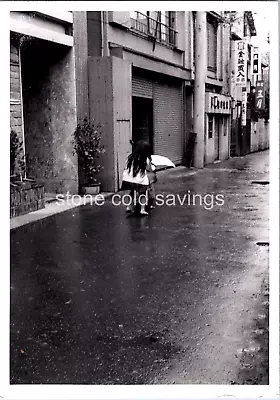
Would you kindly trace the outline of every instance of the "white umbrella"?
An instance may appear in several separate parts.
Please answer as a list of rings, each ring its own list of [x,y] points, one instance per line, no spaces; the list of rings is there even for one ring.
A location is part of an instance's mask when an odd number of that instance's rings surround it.
[[[158,155],[153,155],[151,156],[152,162],[152,164],[157,167],[162,166],[171,167],[175,168],[175,164],[168,158],[164,156]]]

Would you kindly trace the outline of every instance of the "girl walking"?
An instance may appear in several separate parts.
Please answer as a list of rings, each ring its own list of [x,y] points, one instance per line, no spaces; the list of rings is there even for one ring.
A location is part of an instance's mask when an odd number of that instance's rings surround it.
[[[143,199],[144,195],[146,200],[149,187],[149,181],[147,171],[149,167],[151,160],[150,148],[147,142],[140,141],[134,145],[133,151],[128,157],[126,165],[126,168],[123,173],[122,190],[130,190],[131,204],[127,206],[126,212],[133,211],[133,198],[140,202],[140,215],[148,215],[145,206],[147,205],[147,201],[143,202],[142,197]],[[140,199],[140,195],[141,197],[141,202]]]

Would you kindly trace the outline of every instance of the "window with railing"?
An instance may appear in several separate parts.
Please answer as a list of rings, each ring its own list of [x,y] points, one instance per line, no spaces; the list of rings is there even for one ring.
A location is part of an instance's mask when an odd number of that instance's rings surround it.
[[[158,42],[174,46],[176,46],[177,36],[177,31],[174,29],[175,25],[175,12],[171,11],[147,11],[146,13],[142,13],[137,11],[130,12],[131,20],[131,28],[136,31],[148,37],[154,38]]]

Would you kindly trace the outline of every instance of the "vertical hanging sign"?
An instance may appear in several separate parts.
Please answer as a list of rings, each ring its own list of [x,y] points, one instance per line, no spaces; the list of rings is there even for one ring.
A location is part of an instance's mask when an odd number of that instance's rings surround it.
[[[236,41],[236,59],[235,68],[236,86],[239,87],[245,87],[246,89],[247,81],[247,65],[248,51],[247,44],[246,40],[238,40],[240,41]]]
[[[252,66],[253,64],[253,72],[252,70],[253,75],[257,75],[256,76],[260,74],[260,57],[258,49],[258,47],[254,47],[253,50],[253,56],[252,54],[253,61]]]
[[[264,82],[262,81],[257,81],[256,86],[256,102],[255,106],[257,110],[263,110],[264,108]]]
[[[242,93],[242,100],[241,117],[241,124],[242,126],[246,126],[246,122],[247,104],[247,93],[246,88],[243,88]]]

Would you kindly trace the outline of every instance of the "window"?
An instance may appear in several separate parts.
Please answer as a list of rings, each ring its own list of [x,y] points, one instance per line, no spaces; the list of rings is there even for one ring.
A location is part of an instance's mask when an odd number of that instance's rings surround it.
[[[217,23],[212,19],[207,18],[207,64],[208,70],[213,71],[211,72],[216,72],[217,68]]]
[[[213,137],[213,116],[214,115],[210,114],[208,116],[208,137],[209,139]]]
[[[147,11],[146,13],[142,13],[137,11],[130,12],[131,22],[131,28],[135,30],[148,36],[153,37],[159,42],[175,46],[176,44],[176,35],[177,33],[174,28],[175,24],[175,12],[171,11]]]

